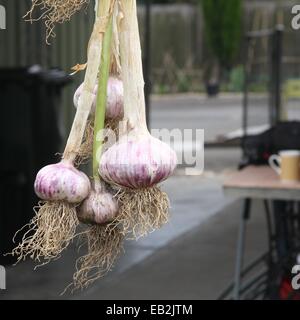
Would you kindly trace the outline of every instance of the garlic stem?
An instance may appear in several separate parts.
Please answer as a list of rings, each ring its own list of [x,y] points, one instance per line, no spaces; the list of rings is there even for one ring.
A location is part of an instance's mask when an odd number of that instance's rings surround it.
[[[120,22],[120,50],[122,65],[122,78],[124,86],[124,118],[127,122],[127,130],[133,128],[147,129],[146,120],[145,107],[144,84],[141,49],[138,24],[137,13],[136,0],[121,0],[121,10],[123,14],[122,20]]]
[[[79,100],[79,103],[74,120],[68,140],[64,151],[63,158],[74,162],[80,148],[82,142],[87,121],[93,101],[93,92],[96,81],[101,58],[103,36],[107,27],[107,24],[113,10],[115,0],[99,0],[98,13],[94,25],[93,31],[89,42],[88,51],[88,59],[82,94]]]
[[[112,18],[111,18],[104,36],[103,42],[101,63],[99,70],[99,81],[96,107],[94,125],[94,131],[93,154],[93,176],[95,180],[98,179],[99,175],[98,173],[99,163],[100,156],[103,143],[103,135],[102,135],[105,124],[105,116],[107,97],[107,87],[109,75],[110,63],[110,57],[112,34]]]
[[[119,23],[121,16],[118,5],[115,5],[113,16],[113,34],[111,54],[111,68],[110,73],[116,77],[120,76],[121,72],[120,52],[119,31]]]

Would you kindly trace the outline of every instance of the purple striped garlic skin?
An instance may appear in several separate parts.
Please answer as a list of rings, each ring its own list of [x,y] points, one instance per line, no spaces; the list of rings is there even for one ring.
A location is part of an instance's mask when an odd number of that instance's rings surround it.
[[[118,213],[118,206],[116,201],[110,193],[106,192],[99,192],[92,190],[89,195],[87,199],[85,199],[78,209],[77,212],[77,216],[80,221],[84,223],[99,224],[103,224],[107,223],[112,222]]]
[[[153,137],[149,134],[144,134],[140,135],[131,135],[122,138],[102,155],[99,168],[99,173],[105,181],[121,186],[135,189],[151,187],[168,178],[173,172],[176,167],[177,161],[176,153],[165,143]]]
[[[119,119],[123,117],[124,104],[123,103],[124,99],[123,82],[117,78],[112,76],[108,78],[107,95],[106,118],[109,119]],[[82,93],[83,88],[83,84],[81,84],[76,91],[74,95],[73,101],[76,108],[78,107],[79,99]],[[94,115],[96,108],[97,96],[98,84],[96,84],[94,88],[93,95],[93,103],[91,109],[91,114]]]
[[[123,117],[124,105],[124,95],[123,82],[117,78],[113,77],[109,77],[108,82],[107,93],[107,97],[106,118],[109,119],[116,119],[121,118]]]
[[[35,192],[37,196],[44,200],[53,201],[66,201],[70,203],[79,203],[85,199],[88,195],[91,187],[90,182],[87,176],[82,172],[74,168],[74,166],[67,162],[63,161],[56,164],[48,165],[43,168],[38,172],[34,185]]]

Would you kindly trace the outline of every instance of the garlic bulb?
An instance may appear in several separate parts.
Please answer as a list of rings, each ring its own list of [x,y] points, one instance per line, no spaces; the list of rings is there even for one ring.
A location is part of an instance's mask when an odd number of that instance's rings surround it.
[[[118,206],[116,201],[111,194],[106,191],[104,187],[100,182],[96,182],[94,187],[91,191],[88,197],[83,202],[80,206],[77,211],[77,216],[80,221],[84,223],[99,224],[104,224],[110,222],[112,222],[117,215],[118,211]]]
[[[115,77],[110,76],[108,80],[107,92],[107,96],[106,119],[118,119],[123,117],[123,85],[122,81]],[[78,105],[79,99],[82,93],[83,85],[80,85],[76,91],[73,99],[74,105],[77,109]],[[97,100],[97,96],[98,84],[96,84],[93,91],[93,102],[91,110],[91,114],[94,115],[96,107]]]
[[[62,161],[59,163],[46,166],[39,171],[37,175],[35,180],[34,187],[36,193],[41,199],[51,201],[66,201],[69,203],[78,203],[85,199],[88,195],[91,187],[90,182],[87,176],[82,172],[74,168],[74,166],[70,162]]]
[[[119,137],[119,141],[104,152],[101,158],[99,168],[99,172],[102,178],[108,182],[121,186],[135,189],[152,187],[169,177],[175,169],[177,160],[175,152],[166,144],[151,136],[147,128],[146,121],[144,85],[141,50],[139,35],[137,13],[136,0],[120,1],[120,8],[122,12],[122,19],[120,23],[120,47],[122,74],[122,79],[124,87],[124,115],[123,126],[120,126]]]
[[[166,144],[150,135],[149,133],[131,132],[128,136],[124,136],[104,153],[101,159],[99,170],[101,177],[108,182],[121,186],[132,188],[139,188],[150,187],[168,178],[172,173],[176,167],[177,159],[175,152]]]

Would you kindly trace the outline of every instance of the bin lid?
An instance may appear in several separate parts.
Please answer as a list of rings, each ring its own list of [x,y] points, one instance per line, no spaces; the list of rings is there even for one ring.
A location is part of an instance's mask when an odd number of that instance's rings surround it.
[[[15,83],[21,82],[26,83],[27,81],[31,82],[36,80],[40,81],[44,84],[56,85],[63,86],[71,82],[73,78],[69,74],[57,68],[49,69],[44,69],[39,65],[35,65],[25,68],[0,68],[0,82],[17,82]]]

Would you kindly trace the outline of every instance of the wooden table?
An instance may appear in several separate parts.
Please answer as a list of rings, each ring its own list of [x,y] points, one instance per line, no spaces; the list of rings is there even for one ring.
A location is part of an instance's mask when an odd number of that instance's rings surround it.
[[[300,182],[293,182],[291,183],[281,182],[277,174],[268,166],[249,166],[230,175],[223,183],[223,187],[225,195],[237,197],[244,199],[244,205],[241,213],[237,246],[235,273],[233,284],[233,298],[237,300],[240,299],[241,281],[243,270],[243,263],[245,239],[245,233],[246,223],[249,218],[252,199],[263,199],[264,201],[266,212],[268,212],[268,205],[267,200],[300,200]]]
[[[225,195],[249,198],[267,199],[290,200],[300,200],[300,182],[281,182],[277,173],[268,166],[250,166],[236,172],[226,179],[223,185]]]

